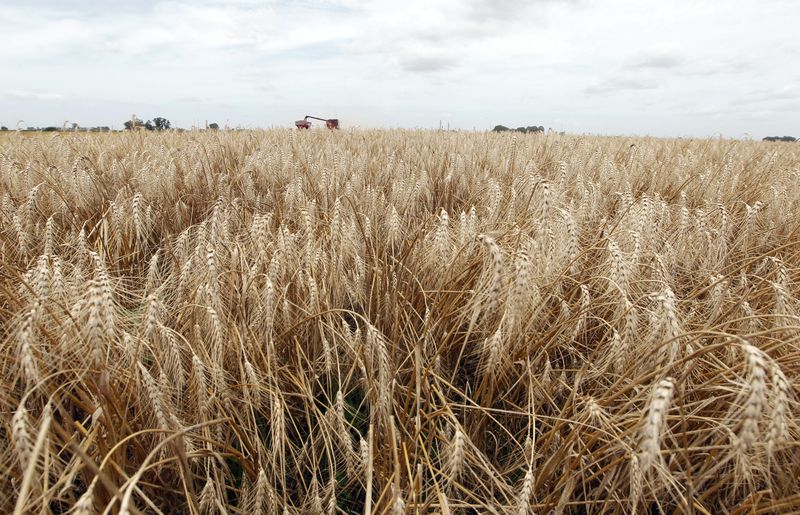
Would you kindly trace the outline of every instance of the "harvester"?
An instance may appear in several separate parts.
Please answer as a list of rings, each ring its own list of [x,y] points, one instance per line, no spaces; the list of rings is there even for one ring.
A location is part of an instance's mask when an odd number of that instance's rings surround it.
[[[308,119],[313,119],[323,121],[328,129],[339,129],[339,119],[326,119],[308,115],[302,120],[294,122],[298,129],[308,129],[311,127],[311,123]]]

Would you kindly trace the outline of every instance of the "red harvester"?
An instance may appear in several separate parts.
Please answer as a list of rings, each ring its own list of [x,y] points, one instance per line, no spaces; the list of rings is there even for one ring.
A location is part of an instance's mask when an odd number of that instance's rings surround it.
[[[313,116],[306,115],[303,120],[299,120],[294,123],[298,129],[308,129],[311,127],[311,123],[307,120],[312,119],[324,121],[328,129],[339,129],[339,119],[325,119]]]

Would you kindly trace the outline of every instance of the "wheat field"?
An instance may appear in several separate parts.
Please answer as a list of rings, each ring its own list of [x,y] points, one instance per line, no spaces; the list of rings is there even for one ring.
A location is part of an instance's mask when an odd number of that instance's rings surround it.
[[[0,373],[0,511],[7,513],[513,513],[767,513],[800,511],[800,455],[797,393],[800,386],[800,148],[759,142],[413,131],[268,131],[9,137],[0,143]]]

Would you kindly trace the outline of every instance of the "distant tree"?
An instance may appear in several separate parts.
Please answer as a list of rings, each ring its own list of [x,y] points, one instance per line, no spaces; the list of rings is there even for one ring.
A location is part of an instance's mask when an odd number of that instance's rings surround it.
[[[161,117],[156,117],[153,121],[149,120],[145,122],[137,117],[133,120],[129,120],[124,123],[125,130],[131,130],[134,128],[142,128],[149,131],[159,130],[168,130],[171,126],[171,122],[165,118]]]
[[[219,129],[219,125],[216,123],[212,123],[208,125],[208,128],[212,130],[217,130]]]
[[[780,141],[781,142],[796,142],[797,138],[790,136],[781,136],[783,137],[775,136],[771,136],[763,138],[763,141],[776,142]]]
[[[51,126],[50,126],[40,129],[45,132],[55,132],[59,130],[57,127]]]
[[[511,129],[505,126],[501,125],[497,125],[491,130],[495,132],[500,132],[511,131],[523,133],[538,132],[544,132],[544,126],[536,126],[518,127],[515,129]]]
[[[144,126],[144,122],[140,119],[137,117],[132,120],[127,120],[124,124],[125,130],[131,130],[134,128],[142,127]]]
[[[156,130],[160,131],[163,130],[167,130],[171,128],[171,123],[168,119],[161,117],[157,117],[153,119],[153,123]]]
[[[0,131],[8,131],[8,128],[5,126],[0,126]]]

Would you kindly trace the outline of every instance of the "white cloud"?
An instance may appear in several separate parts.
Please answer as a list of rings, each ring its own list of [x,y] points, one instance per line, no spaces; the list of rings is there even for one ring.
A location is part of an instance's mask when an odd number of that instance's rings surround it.
[[[44,102],[51,101],[58,101],[64,98],[62,94],[51,92],[35,91],[15,90],[10,90],[6,92],[8,98],[20,100],[31,100]]]
[[[38,0],[24,5],[0,4],[0,69],[13,70],[3,79],[8,92],[0,96],[0,122],[21,118],[41,126],[65,118],[105,125],[129,118],[131,111],[146,117],[165,115],[184,127],[206,117],[234,125],[286,125],[307,111],[342,118],[343,124],[437,126],[440,118],[454,126],[540,125],[578,132],[692,134],[758,132],[791,133],[797,111],[772,111],[771,118],[754,116],[779,104],[796,102],[800,55],[794,42],[794,4],[787,0],[730,0],[723,11],[715,0],[669,3],[656,0],[428,0],[234,0],[146,0],[134,3],[121,0]],[[762,120],[752,127],[742,128],[739,118]]]
[[[755,104],[771,103],[776,102],[787,103],[784,101],[800,101],[800,82],[798,84],[759,90],[750,91],[745,95],[735,98],[731,102],[731,106],[745,106]],[[793,105],[797,102],[791,102]]]
[[[664,51],[652,51],[639,54],[635,56],[627,63],[625,67],[632,70],[645,70],[649,69],[662,70],[669,70],[682,67],[685,63],[685,59],[676,52]]]
[[[589,86],[584,90],[588,94],[600,94],[642,90],[651,90],[659,87],[658,81],[632,77],[613,77]]]
[[[457,56],[445,54],[438,54],[436,53],[428,54],[424,51],[417,53],[409,52],[399,58],[399,62],[403,70],[410,72],[432,72],[439,71],[451,68],[457,64],[459,60]]]

